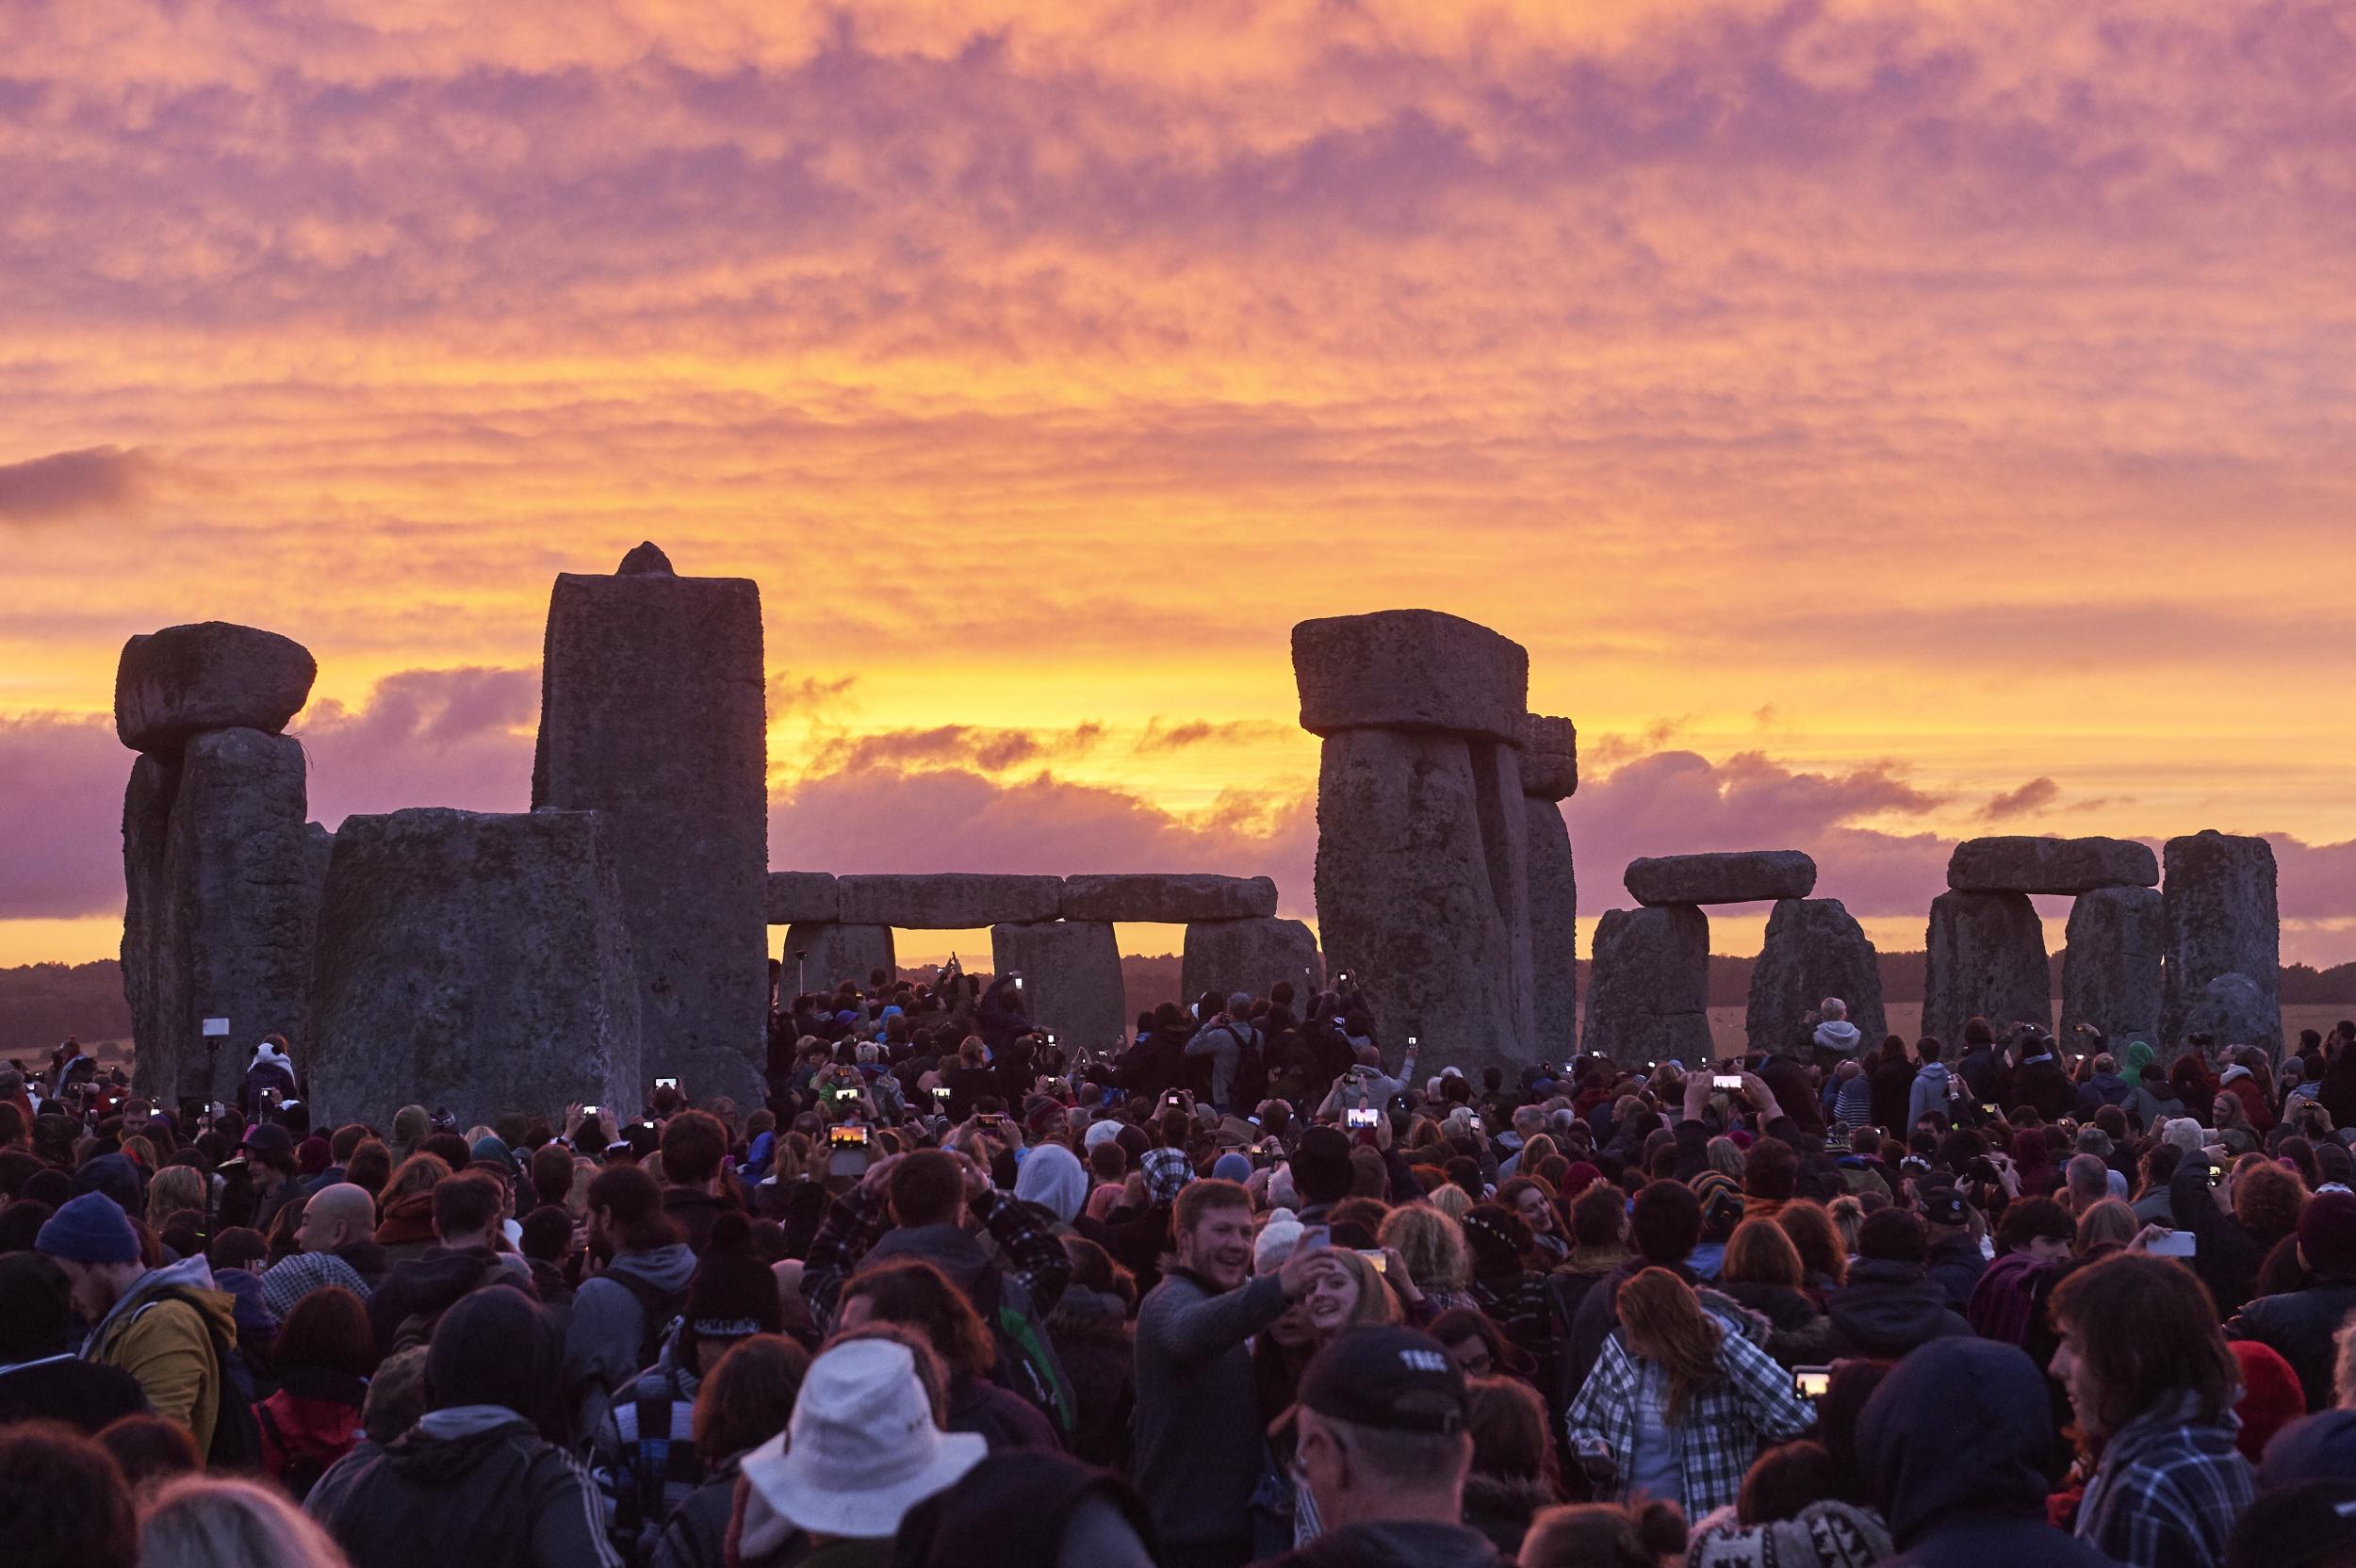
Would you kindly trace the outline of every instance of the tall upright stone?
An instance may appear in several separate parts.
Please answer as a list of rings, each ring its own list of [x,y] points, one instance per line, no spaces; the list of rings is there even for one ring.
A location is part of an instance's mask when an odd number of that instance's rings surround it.
[[[2113,887],[2081,893],[2074,901],[2069,921],[2063,964],[2061,1026],[2066,1036],[2083,1022],[2101,1030],[2117,1052],[2137,1038],[2159,1048],[2165,1043],[2161,1036],[2166,919],[2163,894],[2150,887]]]
[[[1839,899],[1788,898],[1774,904],[1760,955],[1753,970],[1746,1014],[1746,1035],[1751,1050],[1800,1054],[1810,1034],[1804,1021],[1826,999],[1838,998],[1846,1004],[1848,1021],[1859,1030],[1862,1051],[1877,1050],[1889,1031],[1876,950]]]
[[[1928,922],[1923,1030],[1952,1048],[1959,1046],[1965,1022],[1973,1016],[1985,1017],[2000,1036],[2016,1021],[2031,1021],[2051,1031],[2053,1019],[2052,988],[2040,922],[2028,895],[2020,892],[1948,891],[1934,898]]]
[[[634,1109],[645,1095],[638,1028],[641,1007],[615,851],[606,821],[595,812],[477,813],[439,808],[348,817],[335,836],[319,919],[311,1094],[321,1125],[364,1119],[381,1125],[408,1102],[450,1109],[464,1125],[515,1110],[548,1115],[574,1102]],[[697,1100],[718,1087],[690,1079],[682,1086]]]
[[[644,1066],[648,1075],[674,1075],[741,1100],[759,1096],[765,1020],[767,864],[763,643],[759,586],[749,579],[679,577],[659,549],[647,543],[633,549],[614,577],[561,573],[552,588],[544,655],[542,710],[533,775],[533,809],[602,811],[609,820],[643,999]]]
[[[1521,646],[1474,623],[1430,611],[1396,611],[1300,623],[1293,630],[1293,652],[1304,727],[1324,738],[1319,771],[1317,905],[1328,968],[1357,975],[1388,1033],[1418,1036],[1433,1064],[1527,1063],[1536,1052],[1526,799],[1519,768],[1529,660]]]
[[[2228,835],[2209,830],[2167,841],[2163,890],[2167,934],[2163,1029],[2171,1049],[2196,1029],[2194,1015],[2200,1011],[2210,1034],[2222,1027],[2241,1038],[2218,1037],[2218,1045],[2253,1044],[2278,1056],[2283,1044],[2281,1021],[2277,874],[2272,847],[2264,838]],[[2207,996],[2215,983],[2228,974],[2240,974],[2254,992],[2227,1006]]]
[[[1578,777],[1576,728],[1568,718],[1530,715],[1525,717],[1520,768],[1524,792],[1530,933],[1534,1045],[1542,1059],[1566,1058],[1577,1051],[1579,1019],[1577,987],[1577,895],[1575,864],[1569,831],[1559,803],[1576,792]]]
[[[1046,921],[999,923],[990,928],[994,973],[1019,973],[1023,978],[1023,1008],[1035,1026],[1053,1034],[1060,1046],[1104,1052],[1123,1037],[1127,1022],[1119,947],[1111,922]]]
[[[1224,997],[1239,991],[1265,997],[1278,982],[1290,982],[1302,998],[1295,1004],[1296,1015],[1322,984],[1323,971],[1316,936],[1303,922],[1271,917],[1191,921],[1185,927],[1180,1000],[1189,1003],[1211,990]]]
[[[1606,911],[1595,934],[1583,1027],[1583,1049],[1629,1067],[1674,1058],[1692,1066],[1714,1058],[1708,1016],[1709,921],[1701,909],[1691,906],[1653,906]]]
[[[869,988],[871,975],[879,969],[889,975],[896,970],[896,943],[892,926],[821,921],[796,921],[787,928],[781,957],[781,987],[789,995],[797,992],[830,991],[849,980],[864,990]]]

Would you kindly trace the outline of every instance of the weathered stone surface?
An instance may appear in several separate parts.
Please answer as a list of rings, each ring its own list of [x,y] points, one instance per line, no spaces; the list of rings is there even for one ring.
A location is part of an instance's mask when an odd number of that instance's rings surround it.
[[[639,576],[644,575],[675,576],[674,568],[665,552],[650,541],[643,543],[626,554],[616,569],[616,576]]]
[[[1579,1023],[1577,992],[1576,878],[1572,844],[1562,810],[1553,799],[1526,794],[1523,804],[1526,826],[1535,1054],[1540,1060],[1565,1059],[1575,1053]]]
[[[1522,721],[1521,769],[1524,792],[1531,798],[1557,802],[1574,795],[1579,779],[1576,727],[1568,718],[1525,714]]]
[[[1389,729],[1347,729],[1327,738],[1322,748],[1317,811],[1317,905],[1328,972],[1357,975],[1388,1038],[1418,1036],[1430,1065],[1520,1064],[1534,1059],[1535,1042],[1525,810],[1516,749],[1481,737]]]
[[[783,949],[780,985],[796,992],[831,991],[846,979],[867,990],[873,972],[880,969],[889,975],[896,969],[895,940],[891,926],[800,921],[788,927]]]
[[[2167,947],[2163,1026],[2171,1048],[2193,1030],[2192,1018],[2213,982],[2227,974],[2240,974],[2256,989],[2258,1000],[2239,1027],[2246,1037],[2219,1043],[2254,1044],[2279,1054],[2282,1045],[2280,1013],[2277,872],[2271,845],[2264,838],[2224,835],[2212,830],[2168,840],[2165,848]],[[2217,1017],[2219,1008],[2210,1004],[2205,1014]]]
[[[1264,876],[1245,878],[1203,874],[1097,874],[1065,877],[1060,908],[1064,919],[1168,923],[1274,917],[1279,893],[1273,879]]]
[[[463,1126],[513,1110],[552,1115],[573,1101],[634,1109],[646,1092],[640,1055],[641,1000],[610,825],[597,813],[561,811],[504,814],[416,808],[347,818],[336,835],[320,914],[314,998],[316,1040],[309,1076],[315,1117],[324,1126],[363,1118],[383,1126],[400,1105],[413,1102],[451,1110]],[[698,1100],[721,1087],[690,1081],[682,1086]]]
[[[1482,735],[1510,745],[1519,745],[1527,699],[1528,655],[1521,645],[1479,624],[1430,610],[1399,610],[1301,622],[1292,630],[1292,656],[1301,696],[1302,727],[1326,738],[1359,727]]]
[[[170,1103],[184,1096],[233,1099],[254,1046],[267,1033],[284,1034],[295,1049],[299,1071],[303,1062],[311,906],[306,853],[304,758],[298,742],[253,728],[201,732],[188,743],[175,765],[142,758],[125,795],[126,922],[123,946],[126,993],[133,1006],[138,1087]],[[232,1033],[211,1048],[201,1032],[205,1018],[227,1018]]]
[[[1684,906],[1606,911],[1595,932],[1581,1048],[1628,1065],[1677,1058],[1691,1067],[1713,1058],[1708,1013],[1709,919],[1697,906]]]
[[[1659,906],[1737,903],[1806,898],[1813,890],[1817,870],[1811,858],[1797,850],[1764,850],[1644,858],[1630,862],[1624,878],[1628,891],[1641,904]]]
[[[1959,1045],[1966,1021],[1973,1016],[1986,1017],[2001,1037],[2016,1021],[2032,1020],[2050,1031],[2053,1015],[2050,980],[2041,923],[2027,894],[1950,891],[1933,899],[1928,925],[1923,1030],[1952,1048]]]
[[[1270,918],[1195,921],[1186,926],[1180,1001],[1189,1002],[1211,990],[1224,997],[1239,990],[1265,997],[1279,981],[1289,981],[1304,998],[1322,987],[1323,972],[1316,937],[1303,922]],[[1295,1002],[1296,1017],[1305,1003]]]
[[[243,727],[276,734],[305,705],[316,673],[316,662],[302,645],[275,632],[218,621],[172,627],[128,639],[120,657],[115,690],[115,723],[123,745],[144,752],[172,753],[199,731]]]
[[[766,919],[769,925],[786,925],[805,922],[834,922],[840,918],[840,901],[837,877],[826,873],[772,871],[766,874]]]
[[[1792,899],[1777,901],[1769,919],[1763,949],[1753,970],[1746,1014],[1748,1047],[1808,1059],[1811,1027],[1804,1021],[1825,999],[1838,998],[1847,1004],[1847,1020],[1860,1031],[1859,1054],[1878,1050],[1889,1031],[1876,952],[1859,925],[1838,899]]]
[[[1948,870],[1949,887],[1958,890],[2020,892],[2037,894],[2078,894],[2107,887],[2154,887],[2159,879],[2159,862],[2150,847],[2137,841],[2098,837],[2069,839],[1996,835],[1964,841],[1953,852]]]
[[[1063,879],[1055,876],[946,873],[942,874],[851,875],[839,877],[840,919],[848,923],[874,923],[907,929],[973,929],[996,923],[1052,921],[1060,913]]]
[[[534,809],[599,810],[608,816],[643,993],[644,1064],[648,1075],[674,1075],[750,1103],[759,1102],[765,1027],[767,849],[762,628],[758,586],[749,580],[682,577],[635,568],[625,576],[559,575],[552,589],[543,665],[543,701],[532,795]]]
[[[2157,1048],[2164,1043],[2159,1034],[2163,1004],[2163,957],[2167,941],[2163,894],[2149,887],[2098,889],[2076,897],[2070,916],[2063,967],[2061,1028],[2066,1037],[2081,1022],[2100,1029],[2118,1052],[2138,1037]]]
[[[1049,921],[1034,923],[1001,923],[990,928],[995,974],[1019,973],[1023,976],[1023,1009],[1035,1026],[1050,1033],[1065,1047],[1104,1051],[1121,1037],[1127,1022],[1119,948],[1111,923]]]
[[[2213,978],[2198,995],[2187,1001],[2183,1039],[2197,1034],[2209,1035],[2219,1049],[2253,1044],[2280,1054],[2280,1007],[2250,977],[2232,972]]]

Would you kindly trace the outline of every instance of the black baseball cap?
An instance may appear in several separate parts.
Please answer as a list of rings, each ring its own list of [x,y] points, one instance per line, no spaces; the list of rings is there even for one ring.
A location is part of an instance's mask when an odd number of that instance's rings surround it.
[[[1923,1217],[1928,1222],[1945,1225],[1963,1225],[1968,1223],[1968,1207],[1962,1194],[1953,1186],[1939,1186],[1928,1189],[1922,1196]]]
[[[1348,1330],[1317,1353],[1304,1370],[1294,1403],[1270,1426],[1272,1433],[1289,1426],[1301,1407],[1330,1418],[1381,1429],[1445,1435],[1464,1430],[1468,1398],[1464,1377],[1440,1342],[1428,1333],[1405,1328],[1371,1325]]]

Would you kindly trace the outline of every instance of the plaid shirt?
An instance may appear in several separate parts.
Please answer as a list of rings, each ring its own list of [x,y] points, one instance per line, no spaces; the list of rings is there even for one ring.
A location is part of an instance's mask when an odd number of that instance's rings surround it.
[[[975,1198],[970,1207],[1006,1260],[1006,1271],[1020,1281],[1042,1322],[1053,1312],[1070,1281],[1071,1262],[1047,1211],[992,1188]],[[843,1284],[892,1225],[883,1202],[856,1187],[835,1200],[808,1250],[801,1290],[820,1332],[830,1332]]]
[[[1165,1147],[1147,1151],[1140,1161],[1140,1168],[1150,1200],[1157,1204],[1173,1202],[1184,1186],[1195,1178],[1195,1171],[1184,1150]]]
[[[2228,1535],[2254,1495],[2252,1471],[2234,1445],[2238,1422],[2230,1412],[2214,1421],[2201,1421],[2190,1396],[2131,1422],[2111,1439],[2080,1503],[2075,1532],[2079,1538],[2128,1568],[2217,1568],[2225,1560]]]
[[[372,1294],[358,1273],[346,1260],[330,1252],[297,1252],[286,1256],[262,1273],[263,1301],[282,1322],[303,1297],[318,1289],[337,1285],[352,1293],[365,1304]]]
[[[677,1331],[673,1331],[655,1365],[640,1375],[611,1406],[594,1443],[590,1470],[602,1494],[608,1532],[627,1563],[647,1562],[668,1518],[708,1477],[692,1443],[692,1424],[699,1379],[677,1364]]]
[[[1747,1468],[1763,1447],[1798,1437],[1815,1423],[1814,1410],[1794,1389],[1789,1373],[1721,1318],[1717,1378],[1693,1393],[1680,1426],[1670,1429],[1677,1443],[1682,1495],[1677,1498],[1690,1520],[1736,1502]],[[1637,1439],[1636,1401],[1644,1386],[1641,1364],[1626,1350],[1623,1331],[1614,1330],[1566,1416],[1570,1446],[1579,1457],[1611,1472],[1607,1500],[1625,1501],[1629,1496],[1629,1463]]]

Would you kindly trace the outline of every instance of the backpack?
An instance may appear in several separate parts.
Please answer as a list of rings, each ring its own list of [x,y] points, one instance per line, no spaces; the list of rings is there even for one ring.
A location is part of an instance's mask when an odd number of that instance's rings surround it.
[[[267,1404],[255,1404],[252,1408],[260,1434],[264,1434],[284,1458],[277,1479],[299,1506],[305,1499],[327,1468],[314,1454],[295,1450],[289,1444]]]
[[[641,1333],[635,1366],[639,1373],[652,1366],[660,1355],[663,1340],[684,1306],[684,1292],[669,1292],[628,1271],[610,1270],[597,1277],[623,1286],[637,1301],[641,1310]]]
[[[1237,1040],[1238,1048],[1235,1066],[1231,1076],[1230,1094],[1231,1107],[1236,1115],[1251,1115],[1267,1093],[1268,1081],[1263,1036],[1249,1023],[1238,1025],[1230,1023],[1227,1031]]]
[[[254,1413],[255,1390],[250,1368],[238,1353],[234,1331],[225,1339],[209,1314],[184,1289],[173,1287],[161,1290],[133,1315],[133,1321],[162,1301],[178,1300],[198,1314],[215,1358],[217,1373],[216,1407],[213,1429],[205,1458],[207,1471],[247,1473],[260,1469],[263,1456],[259,1426]]]
[[[991,1265],[974,1281],[973,1300],[990,1331],[997,1355],[990,1380],[1026,1398],[1047,1415],[1068,1451],[1077,1427],[1077,1408],[1071,1382],[1046,1329],[1035,1312],[1027,1289]]]

